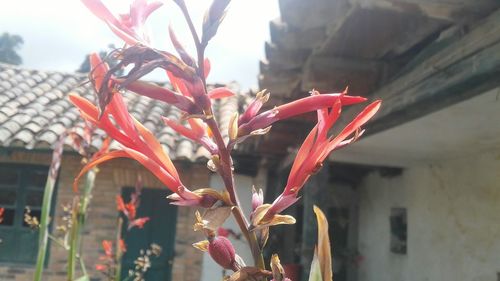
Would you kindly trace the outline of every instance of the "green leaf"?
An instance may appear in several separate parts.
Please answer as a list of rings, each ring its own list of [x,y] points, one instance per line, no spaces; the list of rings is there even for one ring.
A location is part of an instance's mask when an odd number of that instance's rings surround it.
[[[39,239],[39,246],[36,266],[34,278],[34,281],[41,281],[44,267],[49,235],[48,229],[50,221],[49,215],[51,210],[51,204],[58,172],[59,170],[63,151],[64,141],[66,137],[66,132],[60,136],[60,137],[55,147],[52,158],[52,162],[49,171],[45,187],[40,220]]]
[[[85,276],[82,276],[74,280],[75,281],[90,281],[90,277],[89,279],[88,275],[83,275]]]
[[[322,277],[321,268],[319,260],[317,253],[317,248],[315,251],[313,260],[311,264],[310,272],[308,281],[323,281]]]

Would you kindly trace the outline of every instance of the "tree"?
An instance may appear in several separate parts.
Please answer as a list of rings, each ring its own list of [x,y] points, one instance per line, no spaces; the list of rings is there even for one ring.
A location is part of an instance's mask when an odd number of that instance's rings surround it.
[[[103,50],[99,52],[99,56],[102,60],[107,62],[110,66],[114,66],[117,62],[115,58],[111,55],[112,52],[117,49],[114,44],[109,44],[107,50]],[[86,55],[84,60],[76,71],[77,72],[82,73],[86,73],[90,72],[91,68],[90,61],[89,59],[90,55]],[[123,69],[114,74],[120,76],[123,72]]]
[[[22,59],[17,52],[21,47],[24,42],[23,38],[21,36],[7,33],[8,32],[4,32],[0,37],[0,62],[8,63],[9,64],[18,65],[22,63]]]

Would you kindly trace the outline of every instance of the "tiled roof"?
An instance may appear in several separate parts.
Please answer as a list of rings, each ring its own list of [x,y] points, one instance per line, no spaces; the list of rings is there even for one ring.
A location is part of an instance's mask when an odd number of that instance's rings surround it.
[[[49,71],[29,70],[5,64],[0,64],[0,147],[32,149],[49,149],[53,146],[59,135],[69,128],[83,128],[83,123],[78,111],[69,101],[67,97],[69,93],[75,92],[93,101],[94,95],[91,86],[87,81],[87,75],[75,73],[65,73]],[[180,111],[170,105],[131,93],[124,93],[124,97],[132,115],[140,121],[157,136],[172,159],[196,161],[208,157],[205,149],[179,135],[170,128],[164,125],[161,116],[177,119],[180,115]],[[227,134],[227,126],[231,113],[239,109],[239,105],[247,100],[244,96],[236,98],[229,98],[218,101],[215,105],[216,116],[228,116],[221,121],[221,131]],[[93,149],[97,149],[100,145],[100,138],[94,138],[95,140],[92,144]],[[101,136],[105,133],[99,130],[95,133]]]

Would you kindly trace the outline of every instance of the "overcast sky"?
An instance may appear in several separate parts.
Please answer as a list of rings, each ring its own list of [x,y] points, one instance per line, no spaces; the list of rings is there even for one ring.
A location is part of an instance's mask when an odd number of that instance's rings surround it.
[[[111,43],[121,46],[121,41],[109,31],[106,25],[95,17],[77,0],[19,0],[15,1],[2,1],[0,11],[0,33],[6,32],[21,35],[25,42],[20,52],[23,59],[23,66],[30,68],[71,72],[77,69],[87,53],[104,49]],[[235,80],[244,88],[257,86],[258,63],[264,56],[264,43],[269,37],[269,21],[280,16],[277,0],[233,0],[228,14],[217,35],[211,42],[207,50],[207,57],[211,58],[212,66],[209,82],[227,82]],[[187,31],[184,21],[178,9],[171,0],[164,0],[165,5],[152,15],[149,22],[154,46],[160,49],[172,50],[168,37],[168,25],[172,24],[179,37],[192,51],[190,35]],[[186,0],[196,26],[200,27],[204,11],[212,1],[208,0]],[[123,0],[102,0],[108,7],[117,13],[127,10],[129,1]],[[154,80],[164,79],[161,75],[154,75]]]

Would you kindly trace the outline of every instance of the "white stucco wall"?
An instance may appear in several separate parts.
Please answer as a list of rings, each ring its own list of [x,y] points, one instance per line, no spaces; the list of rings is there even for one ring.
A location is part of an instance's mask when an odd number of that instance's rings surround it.
[[[364,181],[360,188],[359,250],[364,259],[359,267],[358,276],[360,281],[376,280],[391,281],[434,281],[447,280],[496,281],[500,266],[500,150],[470,157],[409,167],[400,177],[384,178],[377,173],[370,174]],[[407,207],[408,229],[407,255],[392,254],[389,247],[390,235],[389,216],[392,207]]]
[[[246,215],[249,215],[251,210],[251,198],[252,194],[251,189],[253,184],[258,188],[264,188],[265,184],[265,176],[266,170],[262,170],[256,178],[240,175],[235,176],[236,185],[241,205]],[[207,281],[222,280],[222,270],[220,266],[215,263],[209,255],[205,253],[203,258],[202,273],[201,281]],[[250,249],[247,244],[245,238],[241,236],[241,240],[236,240],[231,237],[229,237],[235,248],[237,254],[249,265],[253,265],[253,260]],[[221,179],[218,175],[214,174],[211,178],[210,182],[210,186],[219,189],[223,189],[223,183]],[[231,229],[237,233],[240,233],[238,225],[232,216],[224,224],[225,228]],[[227,272],[229,275],[231,272]]]

